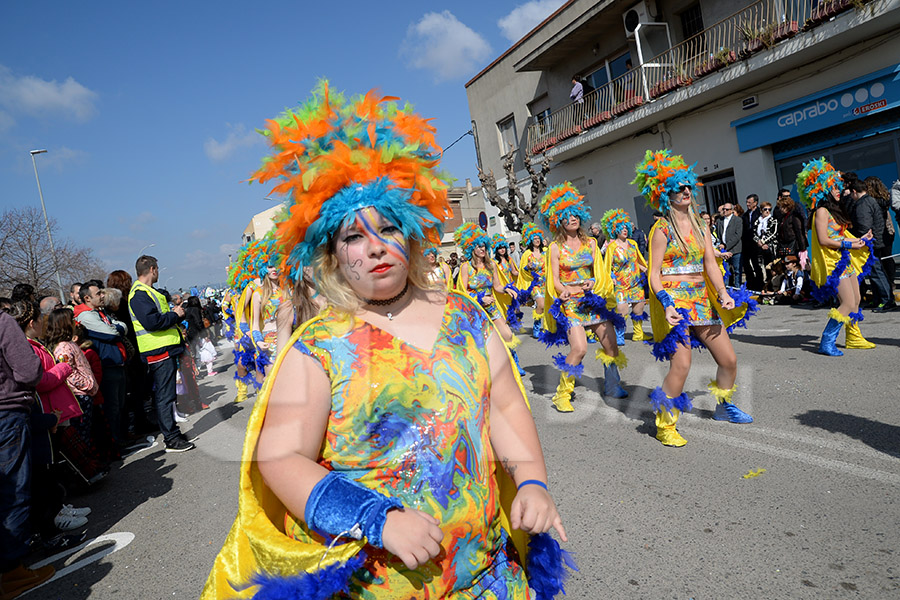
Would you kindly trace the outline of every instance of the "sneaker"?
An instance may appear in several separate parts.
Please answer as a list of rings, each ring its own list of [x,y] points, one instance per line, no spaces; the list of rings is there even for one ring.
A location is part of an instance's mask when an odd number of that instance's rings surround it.
[[[73,548],[84,541],[86,537],[86,532],[72,533],[62,532],[42,541],[41,543],[44,549],[50,551],[54,552],[68,548]]]
[[[174,419],[176,423],[180,423],[187,422],[187,417],[179,412],[176,407],[173,409],[174,415]]]
[[[728,421],[732,423],[741,424],[752,423],[754,418],[740,409],[735,404],[728,402],[721,402],[716,405],[715,411],[713,417],[715,420]]]
[[[208,372],[207,375],[209,377],[213,376],[218,375],[218,372],[214,371],[210,372]]]
[[[80,516],[70,515],[59,513],[54,519],[55,526],[62,531],[69,531],[81,528],[82,527],[87,524],[88,520],[85,516]]]
[[[76,516],[87,517],[91,512],[91,508],[87,507],[81,508],[76,508],[69,504],[64,504],[62,509],[60,511],[60,515]]]
[[[170,442],[166,442],[166,446],[165,453],[177,453],[189,451],[195,448],[194,444],[179,437]]]
[[[30,569],[20,564],[19,566],[3,573],[0,577],[0,598],[4,600],[16,598],[27,591],[32,589],[48,581],[56,573],[55,569],[52,565],[48,565],[35,569]]]

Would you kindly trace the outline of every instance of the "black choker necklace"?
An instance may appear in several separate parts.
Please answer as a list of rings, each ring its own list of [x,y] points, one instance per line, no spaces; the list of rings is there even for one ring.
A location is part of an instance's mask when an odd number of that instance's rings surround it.
[[[365,303],[374,306],[388,306],[398,301],[407,293],[409,286],[409,281],[407,280],[406,284],[401,292],[395,296],[391,298],[383,300],[373,299],[364,299]],[[394,317],[390,312],[387,315],[390,321]]]

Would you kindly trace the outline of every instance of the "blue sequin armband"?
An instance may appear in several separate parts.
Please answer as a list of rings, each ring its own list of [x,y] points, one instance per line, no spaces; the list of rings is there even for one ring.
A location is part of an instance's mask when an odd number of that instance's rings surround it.
[[[673,307],[675,306],[674,302],[669,294],[664,290],[662,290],[656,293],[656,298],[664,308]]]
[[[383,548],[382,534],[387,513],[390,509],[404,507],[400,501],[368,488],[337,472],[332,471],[313,488],[306,505],[304,519],[308,527],[319,533],[337,536],[348,536],[358,540],[365,537],[368,543],[379,548]]]

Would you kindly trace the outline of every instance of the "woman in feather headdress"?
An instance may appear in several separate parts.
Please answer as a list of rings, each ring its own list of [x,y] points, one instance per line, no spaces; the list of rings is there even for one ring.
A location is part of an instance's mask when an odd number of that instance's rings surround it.
[[[707,388],[718,401],[713,418],[734,423],[750,423],[753,419],[732,402],[736,386],[737,358],[728,334],[735,326],[744,326],[746,319],[756,311],[756,305],[744,287],[728,292],[713,249],[710,231],[700,218],[694,204],[693,187],[699,185],[694,169],[686,165],[682,157],[663,150],[657,152],[647,151],[644,161],[637,165],[637,176],[633,182],[652,207],[663,215],[651,229],[649,279],[651,291],[650,310],[654,340],[652,352],[656,360],[669,360],[669,370],[662,385],[651,392],[650,398],[656,417],[657,439],[667,446],[683,446],[687,442],[675,428],[680,412],[692,410],[691,400],[683,390],[692,360],[692,348],[707,347],[718,366],[716,377]]]
[[[601,219],[601,226],[606,233],[609,241],[604,254],[604,264],[614,282],[618,313],[624,318],[630,314],[633,325],[633,341],[644,341],[643,323],[650,318],[644,311],[646,300],[644,290],[646,278],[647,264],[635,241],[631,238],[633,227],[628,215],[623,209],[613,209],[606,212]],[[623,346],[625,329],[616,329],[617,344]]]
[[[527,222],[522,225],[522,243],[523,251],[519,268],[519,277],[516,284],[517,288],[522,291],[525,298],[530,297],[534,304],[533,317],[533,337],[539,337],[541,330],[541,321],[543,317],[544,309],[545,263],[543,232],[534,222]]]
[[[437,249],[432,247],[424,249],[424,255],[426,260],[431,267],[428,277],[431,282],[443,288],[449,292],[453,281],[450,267],[441,258]]]
[[[554,237],[546,253],[546,267],[545,297],[551,305],[544,313],[544,329],[540,339],[549,346],[568,344],[570,348],[568,355],[558,354],[553,357],[554,365],[561,370],[560,380],[552,401],[555,408],[561,412],[572,412],[571,398],[574,392],[574,380],[583,373],[583,359],[587,351],[587,329],[591,330],[603,346],[595,355],[604,364],[604,395],[622,399],[628,395],[621,385],[619,368],[626,366],[626,356],[618,349],[615,339],[615,326],[624,320],[610,308],[615,306],[614,287],[608,271],[603,266],[603,260],[595,239],[587,236],[583,230],[583,224],[590,221],[590,213],[583,197],[574,186],[567,182],[550,189],[540,201],[540,217]]]
[[[862,336],[858,324],[864,317],[859,307],[860,299],[859,282],[870,272],[870,261],[878,260],[873,256],[871,245],[872,231],[868,232],[863,238],[857,238],[849,232],[850,220],[843,212],[839,203],[842,181],[840,174],[822,157],[804,164],[796,182],[801,201],[813,212],[811,228],[812,232],[812,243],[810,248],[811,278],[814,284],[813,297],[821,303],[837,296],[840,303],[838,307],[830,309],[828,322],[820,340],[819,353],[831,356],[840,356],[844,354],[836,346],[836,341],[842,327],[846,325],[846,349],[865,349],[876,347]]]
[[[290,216],[277,224],[277,235],[285,251],[280,267],[288,277],[300,277],[305,265],[312,265],[317,291],[328,300],[325,309],[298,329],[278,357],[248,424],[241,474],[238,516],[203,591],[203,600],[253,597],[257,600],[351,598],[529,598],[528,586],[559,590],[558,571],[527,583],[518,557],[507,551],[507,540],[525,532],[533,534],[529,562],[559,564],[560,550],[546,532],[553,527],[566,539],[558,512],[548,492],[546,471],[534,423],[504,342],[483,309],[463,294],[450,293],[430,283],[423,248],[439,242],[441,225],[449,212],[445,182],[435,173],[440,152],[428,121],[374,93],[346,100],[323,84],[310,102],[269,123],[268,134],[273,154],[253,179],[263,182],[279,177],[275,191],[289,196]],[[507,473],[493,464],[501,460]]]

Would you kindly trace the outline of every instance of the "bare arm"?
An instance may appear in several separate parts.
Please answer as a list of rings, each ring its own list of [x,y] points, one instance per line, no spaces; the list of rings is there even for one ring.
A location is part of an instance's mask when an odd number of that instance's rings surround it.
[[[466,293],[468,293],[469,272],[468,265],[468,261],[460,265],[458,276],[460,289]]]
[[[565,286],[562,285],[559,278],[559,249],[558,244],[552,244],[550,248],[550,262],[552,281],[555,290],[560,299],[564,300],[568,299],[570,293]]]
[[[488,342],[491,372],[490,437],[494,453],[514,482],[518,485],[525,481],[534,480],[547,483],[545,462],[533,418],[513,374],[506,350],[499,335],[494,332]],[[513,503],[510,517],[512,527],[532,533],[546,532],[552,527],[556,529],[564,542],[568,540],[557,509],[547,490],[537,485],[529,484],[520,489]]]
[[[661,269],[667,243],[666,236],[658,229],[652,232],[651,241],[651,262],[648,273],[649,284],[651,293],[655,294],[663,290],[661,279]]]
[[[833,249],[841,249],[842,241],[831,239],[828,234],[828,221],[830,214],[826,208],[821,207],[816,210],[815,217],[815,230],[820,246]],[[861,248],[866,243],[861,239],[849,240],[853,248]]]
[[[257,331],[261,332],[261,314],[262,310],[261,301],[261,296],[258,291],[253,291],[251,303],[251,319],[250,324],[251,338],[252,336],[252,332]],[[267,350],[269,345],[263,342],[258,342],[257,345],[261,350]]]

